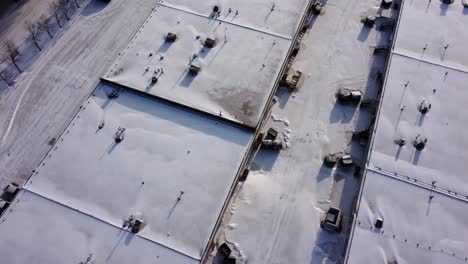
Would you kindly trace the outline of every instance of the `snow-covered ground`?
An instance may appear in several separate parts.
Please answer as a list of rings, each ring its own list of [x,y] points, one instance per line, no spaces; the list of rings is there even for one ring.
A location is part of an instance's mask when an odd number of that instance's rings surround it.
[[[120,52],[125,47],[157,4],[158,0],[137,0],[133,1],[115,0],[108,4],[97,0],[92,0],[68,25],[67,29],[61,32],[61,36],[57,36],[50,44],[19,78],[15,87],[4,90],[0,96],[0,172],[0,185],[4,186],[6,182],[14,181],[21,183],[26,180],[51,146],[47,143],[52,139],[58,137],[79,106],[99,82],[99,77],[106,73]],[[46,6],[48,1],[39,1]]]
[[[98,219],[49,200],[24,189],[18,196],[17,200],[3,216],[0,225],[0,232],[3,236],[0,240],[0,247],[2,263],[106,263],[127,264],[166,263],[189,264],[199,263],[198,261],[163,246],[104,222]]]
[[[53,0],[43,0],[39,1],[23,0],[19,1],[9,0],[5,0],[0,6],[2,9],[0,12],[0,43],[3,43],[7,40],[11,40],[17,43],[22,43],[27,39],[28,33],[25,27],[25,22],[29,21],[33,22],[38,20],[42,15],[50,16],[50,4],[54,2]]]
[[[280,88],[278,102],[273,106],[271,116],[265,128],[273,127],[277,129],[282,140],[290,146],[281,152],[260,151],[251,166],[252,171],[246,182],[239,186],[219,233],[219,241],[228,241],[235,253],[249,263],[341,263],[349,230],[353,203],[359,189],[359,178],[354,177],[355,170],[331,169],[321,165],[325,154],[347,151],[353,154],[354,160],[359,166],[365,148],[354,142],[350,143],[351,131],[361,131],[370,125],[371,113],[349,105],[341,105],[336,102],[335,93],[340,87],[362,90],[365,98],[376,99],[377,73],[385,64],[385,57],[381,55],[373,56],[373,46],[388,44],[391,32],[379,32],[362,26],[361,19],[368,15],[379,15],[382,11],[379,7],[381,1],[331,0],[326,2],[323,15],[312,17],[310,29],[303,38],[301,49],[292,66],[303,72],[305,78],[301,88],[294,94]],[[330,206],[340,207],[344,213],[344,228],[341,234],[329,233],[320,229],[320,219],[323,213]]]
[[[466,263],[468,259],[468,225],[466,221],[468,204],[468,189],[466,176],[467,144],[466,128],[467,118],[463,108],[467,95],[466,91],[468,58],[466,52],[468,12],[457,0],[452,6],[437,2],[409,0],[404,2],[394,48],[392,52],[388,71],[366,171],[366,175],[354,228],[354,233],[349,250],[349,263]],[[427,142],[422,150],[417,150],[413,144],[418,138]],[[384,220],[383,228],[378,229],[373,226],[378,216]],[[420,106],[428,106],[428,113],[421,113]],[[402,139],[406,143],[398,146]]]
[[[107,80],[179,103],[215,115],[255,128],[259,121],[292,43],[290,35],[283,36],[246,26],[252,24],[242,12],[236,15],[234,11],[229,12],[225,5],[218,19],[210,18],[212,7],[206,6],[207,16],[179,9],[162,3],[154,11],[139,31],[106,77]],[[304,0],[276,6],[273,13],[284,18],[285,22],[278,30],[282,32],[300,21],[305,10]],[[177,40],[173,43],[165,41],[164,36],[169,32],[177,34]],[[201,71],[195,76],[188,71],[190,64],[201,66]],[[212,48],[205,48],[203,44],[206,38],[214,39],[217,44]],[[153,76],[159,78],[155,84],[152,80]],[[246,14],[255,21],[257,16]],[[202,5],[194,5],[196,10]],[[277,28],[274,22],[271,29]]]
[[[144,219],[145,225],[143,229],[138,235],[165,246],[195,259],[199,259],[209,241],[211,234],[252,138],[252,133],[160,102],[127,92],[121,92],[118,98],[110,100],[106,97],[114,89],[105,85],[100,85],[69,125],[64,133],[23,188],[118,227],[131,215],[139,216]],[[125,128],[124,139],[121,143],[116,143],[113,138],[119,127]]]

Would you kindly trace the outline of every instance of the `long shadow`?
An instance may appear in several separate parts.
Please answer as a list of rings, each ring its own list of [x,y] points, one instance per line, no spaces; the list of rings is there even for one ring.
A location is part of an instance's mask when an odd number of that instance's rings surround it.
[[[401,154],[401,152],[403,148],[403,146],[398,146],[398,148],[395,156],[395,160],[398,160]]]
[[[333,233],[325,231],[321,228],[318,232],[316,239],[315,244],[312,249],[311,255],[311,259],[310,264],[325,263],[340,263],[338,258],[341,258],[341,254],[337,254],[337,250],[339,250],[339,241],[344,239],[338,234]]]
[[[425,115],[424,114],[420,114],[418,115],[419,117],[417,121],[417,125],[421,127],[425,119]]]
[[[440,3],[440,15],[442,16],[446,16],[448,9],[449,5],[442,3]]]
[[[124,237],[126,232],[123,230],[121,228],[117,234],[117,237],[119,237],[115,245],[110,252],[107,258],[106,257],[106,262],[110,260]]]
[[[414,153],[413,162],[412,160],[413,165],[418,165],[422,151],[420,151],[416,150]]]
[[[369,35],[371,30],[373,29],[369,27],[368,27],[364,25],[363,25],[359,34],[357,38],[358,40],[362,42],[366,41]]]
[[[216,58],[221,51],[225,46],[227,42],[223,41],[223,43],[216,52],[215,54],[208,64],[208,65],[212,65],[211,64]]]
[[[81,14],[84,16],[88,16],[93,15],[99,12],[100,12],[107,7],[108,3],[106,1],[102,0],[92,0],[85,8],[82,12]]]
[[[123,91],[126,95],[115,99],[118,104],[134,110],[134,111],[143,112],[150,116],[160,119],[166,120],[171,123],[184,127],[190,128],[215,137],[240,145],[246,145],[250,138],[246,132],[240,128],[228,125],[212,118],[195,113],[169,103],[151,98],[146,97]],[[109,84],[101,83],[99,87],[95,90],[95,97],[104,100],[108,97],[105,93],[105,89],[109,87],[114,87]],[[138,101],[134,99],[138,97]]]
[[[172,46],[172,42],[170,42],[164,41],[158,49],[156,53],[164,53]]]
[[[193,81],[193,80],[197,77],[191,74],[187,71],[186,75],[185,76],[180,83],[180,84],[182,87],[186,87],[186,88],[190,86]]]
[[[332,176],[332,168],[328,167],[322,163],[322,164],[320,168],[317,176],[316,177],[317,182],[320,182],[329,177]]]
[[[211,49],[207,48],[203,48],[205,47],[201,48],[199,52],[198,53],[198,57],[203,58],[204,58],[210,53]]]
[[[349,123],[353,118],[357,110],[357,105],[347,105],[336,102],[334,106],[331,111],[329,119],[331,123]]]
[[[468,15],[468,7],[464,7],[463,10],[463,15]]]
[[[276,94],[278,98],[278,105],[280,109],[284,109],[284,108],[289,100],[292,94],[291,92],[287,90],[288,89],[284,87],[280,87],[277,92]]]
[[[260,149],[251,166],[251,170],[253,171],[257,171],[261,170],[266,171],[271,171],[279,155],[279,151],[275,151],[267,150]]]

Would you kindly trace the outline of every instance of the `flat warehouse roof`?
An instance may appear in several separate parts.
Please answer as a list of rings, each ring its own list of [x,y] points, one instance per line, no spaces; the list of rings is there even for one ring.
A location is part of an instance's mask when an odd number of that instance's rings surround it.
[[[164,4],[168,6],[172,6],[180,9],[208,16],[213,14],[213,9],[216,4],[220,9],[220,16],[218,19],[265,32],[290,38],[294,35],[299,25],[301,17],[304,12],[309,1],[307,0],[268,1],[262,0],[219,0],[215,1],[197,0],[164,0]]]
[[[206,246],[240,166],[252,137],[252,133],[166,104],[125,91],[121,91],[116,99],[107,99],[114,88],[101,84],[72,121],[62,136],[24,187],[30,191],[99,219],[115,226],[122,226],[123,222],[132,215],[143,218],[145,225],[138,235],[198,260]],[[125,128],[123,141],[117,144],[113,138],[119,127]]]
[[[163,4],[156,8],[104,79],[134,89],[153,95],[245,125],[255,127],[259,121],[263,110],[271,94],[292,42],[291,36],[281,36],[236,24],[236,20],[225,18],[222,14],[218,19]],[[166,42],[164,36],[170,32],[177,35],[175,42]],[[208,38],[214,39],[216,43],[213,48],[204,47],[204,41]],[[195,75],[188,72],[191,64],[201,67],[199,73]],[[293,20],[299,22],[303,16],[299,10]],[[285,21],[292,20],[283,14]],[[158,78],[156,82],[152,81],[154,77]]]
[[[370,162],[374,166],[380,167],[403,175],[407,175],[430,184],[433,181],[437,181],[437,186],[468,196],[468,179],[466,175],[466,162],[468,158],[468,134],[464,132],[468,123],[468,117],[464,109],[468,92],[466,85],[468,81],[468,73],[452,69],[394,54],[392,57],[377,127]],[[428,140],[425,148],[421,151],[416,150],[412,145],[418,134],[420,138]],[[423,102],[431,106],[427,114],[420,113],[419,107]],[[399,139],[405,139],[407,144],[401,147],[394,142]]]
[[[450,264],[465,263],[468,253],[466,245],[468,244],[468,211],[463,209],[467,203],[448,196],[427,190],[390,177],[384,176],[372,171],[367,171],[366,182],[364,186],[364,194],[361,201],[349,257],[348,264],[377,263],[445,263]],[[374,226],[376,218],[383,218],[383,228],[379,229]]]
[[[440,1],[429,1],[404,1],[404,7],[401,12],[400,23],[397,34],[395,45],[394,52],[423,60],[448,66],[468,71],[468,35],[466,29],[468,22],[468,8],[464,8],[461,4],[459,0],[450,5],[444,4]]]
[[[199,261],[174,251],[168,248],[101,221],[95,218],[49,200],[24,189],[18,196],[16,201],[11,206],[12,211],[6,211],[0,223],[0,231],[2,238],[0,242],[1,263],[47,263],[52,264],[75,263],[85,263],[89,257],[92,263],[135,264],[158,263],[168,263],[189,264],[198,263]]]
[[[379,110],[370,149],[355,227],[348,249],[348,263],[382,262],[393,263],[466,263],[468,259],[468,225],[466,221],[468,204],[468,179],[466,175],[466,162],[468,158],[468,136],[465,132],[468,124],[468,117],[464,108],[468,94],[468,57],[466,53],[468,12],[458,0],[451,4],[445,4],[440,1],[403,1],[393,49],[391,53]],[[376,218],[384,219],[384,224],[380,230],[375,227]]]

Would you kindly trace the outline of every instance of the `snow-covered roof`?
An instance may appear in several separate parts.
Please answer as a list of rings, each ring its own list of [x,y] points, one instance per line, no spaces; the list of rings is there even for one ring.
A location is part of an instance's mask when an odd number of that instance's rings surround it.
[[[350,254],[348,263],[396,263],[400,264],[423,263],[445,263],[450,264],[465,263],[467,256],[468,228],[466,202],[401,181],[369,170],[367,174],[360,206],[351,246]],[[383,226],[380,230],[374,226],[376,218],[383,218]]]
[[[215,1],[197,0],[186,1],[184,0],[164,0],[163,3],[168,6],[207,16],[211,15],[214,5],[220,6],[221,15],[218,19],[252,29],[286,37],[287,38],[292,38],[298,27],[301,15],[304,13],[308,0],[269,1],[261,0],[219,0]],[[232,11],[229,13],[229,8]]]
[[[296,0],[291,3],[284,1],[280,2],[271,13],[272,19],[260,16],[266,7],[255,9],[255,6],[267,6],[259,1],[239,1],[244,3],[234,3],[230,14],[227,10],[229,0],[222,4],[220,16],[216,18],[211,17],[212,7],[207,1],[185,1],[185,5],[178,1],[166,1],[156,7],[148,19],[105,77],[109,81],[209,113],[251,127],[255,127],[271,94],[292,43],[293,33],[301,19],[307,1]],[[188,72],[190,64],[201,66],[201,71],[195,76]],[[164,36],[170,32],[177,34],[177,41],[167,43]],[[217,41],[213,48],[204,48],[204,42],[208,37]],[[156,84],[152,80],[153,76],[158,78]],[[235,15],[236,10],[235,6],[239,8],[239,14]],[[267,4],[270,11],[271,5]]]
[[[1,263],[48,263],[52,264],[67,263],[113,263],[117,264],[140,263],[176,263],[185,264],[198,263],[198,261],[159,244],[111,225],[93,217],[72,209],[28,191],[24,190],[19,194],[18,198],[4,214],[0,223],[0,232],[1,236],[0,243]],[[89,258],[90,262],[86,262]]]
[[[401,14],[394,51],[396,53],[434,63],[443,65],[465,71],[468,71],[468,54],[467,50],[468,36],[466,29],[468,22],[468,8],[464,8],[461,4],[461,0],[456,1],[451,5],[444,4],[440,1],[417,1],[405,0]],[[447,45],[449,45],[447,49],[443,48]]]
[[[466,221],[468,204],[468,182],[465,163],[468,159],[468,136],[465,132],[468,121],[464,108],[464,102],[468,95],[466,88],[468,81],[468,57],[465,51],[468,34],[465,27],[468,22],[467,10],[457,1],[449,6],[438,1],[404,1],[389,64],[366,170],[354,232],[350,243],[348,263],[375,263],[385,261],[389,263],[458,263],[468,261],[468,225]],[[376,217],[383,217],[385,224],[380,231],[373,227]],[[424,149],[419,150],[414,147],[416,139],[426,141]],[[428,107],[428,113],[421,113],[421,106]],[[402,146],[398,144],[402,139],[407,143]]]
[[[145,224],[138,236],[157,243],[195,259],[199,259],[208,242],[214,227],[252,138],[252,133],[236,127],[126,91],[121,91],[116,99],[107,99],[114,88],[101,84],[83,106],[52,150],[38,167],[24,188],[46,198],[118,227],[131,215],[142,218]],[[123,141],[117,144],[113,138],[119,127],[125,128]]]
[[[468,117],[465,113],[464,107],[468,92],[466,85],[468,81],[468,73],[444,67],[399,55],[394,53],[391,60],[386,86],[371,156],[370,161],[371,165],[414,178],[429,184],[435,181],[437,186],[468,196],[468,179],[466,175],[466,162],[468,158],[468,134],[464,132],[468,123]],[[417,151],[412,145],[418,135],[427,139],[426,147],[421,151]],[[427,114],[422,114],[418,109],[423,101],[431,106]],[[400,139],[405,139],[406,145],[401,147],[394,142]]]

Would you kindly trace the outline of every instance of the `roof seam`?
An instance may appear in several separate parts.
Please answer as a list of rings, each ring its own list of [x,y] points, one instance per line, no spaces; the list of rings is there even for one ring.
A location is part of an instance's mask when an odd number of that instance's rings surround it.
[[[215,18],[198,13],[191,10],[182,9],[182,8],[170,5],[165,3],[162,3],[159,5],[169,8],[194,15],[195,15],[209,19],[213,19],[214,21],[218,21],[226,23],[232,25],[241,27],[247,29],[263,33],[269,35],[288,40],[292,41],[293,39],[290,37],[284,35],[276,34],[272,32],[268,32],[260,29],[248,26],[218,18]]]
[[[75,211],[84,215],[92,218],[103,223],[110,225],[123,231],[128,232],[128,231],[119,226],[115,225],[96,216],[80,210],[76,208],[70,206],[53,199],[41,194],[27,188],[25,185],[21,191],[22,192],[28,192],[32,194],[36,195],[42,198],[69,209]],[[173,248],[154,240],[135,234],[135,236],[161,246],[178,253],[193,259],[196,260],[202,260]],[[18,198],[17,202],[21,202],[20,198],[19,200]]]
[[[374,166],[374,168],[367,167],[366,170],[374,172],[381,175],[389,177],[411,184],[411,185],[426,189],[437,193],[442,194],[461,201],[468,203],[468,195],[462,195],[457,192],[455,192],[436,186],[435,183],[429,183],[419,180],[415,178],[387,170],[380,167]]]
[[[392,53],[392,55],[396,55],[421,62],[426,63],[437,66],[452,70],[458,71],[464,73],[468,73],[468,69],[464,69],[455,67],[456,66],[451,66],[433,61],[425,59],[421,59],[416,57],[409,54],[404,54],[400,52],[394,50]]]
[[[430,246],[424,247],[421,242],[416,242],[408,241],[407,237],[403,239],[395,234],[389,235],[388,232],[386,233],[382,230],[380,231],[372,226],[370,225],[363,224],[359,219],[357,222],[357,226],[364,230],[368,230],[367,231],[375,234],[376,235],[380,235],[387,239],[392,239],[403,244],[409,245],[419,249],[422,250],[428,251],[432,253],[438,253],[442,254],[458,259],[462,261],[466,261],[468,260],[468,256],[462,256],[456,255],[455,250],[451,250],[451,252],[447,252],[447,249],[440,248],[437,250],[433,248],[435,247]]]

